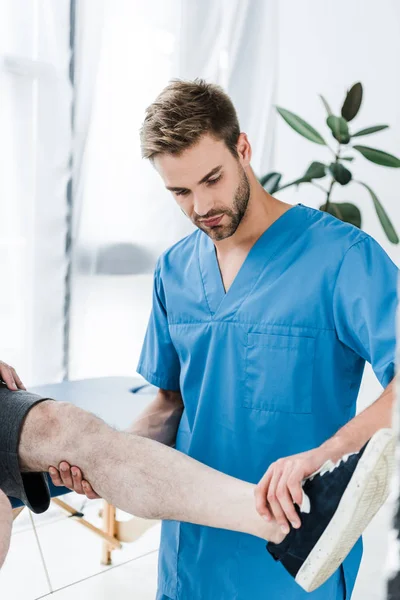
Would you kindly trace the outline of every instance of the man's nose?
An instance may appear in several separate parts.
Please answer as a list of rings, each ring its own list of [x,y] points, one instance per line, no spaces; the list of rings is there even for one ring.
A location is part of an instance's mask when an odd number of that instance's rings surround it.
[[[213,203],[212,199],[208,196],[203,194],[196,194],[194,197],[194,202],[193,209],[196,214],[201,218],[207,215],[213,208]]]

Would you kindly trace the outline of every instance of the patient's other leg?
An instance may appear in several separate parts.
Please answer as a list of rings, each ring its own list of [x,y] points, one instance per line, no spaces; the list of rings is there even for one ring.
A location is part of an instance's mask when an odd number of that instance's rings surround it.
[[[12,511],[10,503],[8,499],[0,489],[0,569],[3,564],[7,554],[9,548],[12,525]]]

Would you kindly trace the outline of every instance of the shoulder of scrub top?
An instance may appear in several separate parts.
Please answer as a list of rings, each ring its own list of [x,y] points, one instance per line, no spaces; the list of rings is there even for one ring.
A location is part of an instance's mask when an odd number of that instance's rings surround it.
[[[307,231],[309,238],[310,246],[315,246],[335,256],[340,260],[349,249],[355,244],[371,237],[363,231],[351,224],[344,222],[328,213],[315,209],[307,207],[307,210],[311,211],[312,218]]]
[[[156,266],[156,270],[162,277],[164,272],[177,269],[181,271],[193,256],[195,249],[198,236],[203,233],[199,230],[195,230],[195,231],[181,239],[163,252],[158,258]]]

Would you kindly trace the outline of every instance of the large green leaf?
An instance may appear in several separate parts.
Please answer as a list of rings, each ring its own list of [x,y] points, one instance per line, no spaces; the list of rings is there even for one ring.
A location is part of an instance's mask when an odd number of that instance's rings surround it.
[[[370,194],[373,201],[374,205],[377,215],[386,234],[388,238],[392,243],[397,244],[399,243],[399,238],[390,219],[387,214],[380,202],[374,191],[366,184],[362,182],[358,181],[358,183],[367,189]]]
[[[363,93],[362,83],[358,82],[359,83],[354,84],[347,94],[344,103],[342,107],[341,114],[343,118],[347,121],[351,121],[356,116],[359,111],[361,105]]]
[[[330,202],[327,211],[325,203],[319,209],[329,213],[345,222],[350,223],[361,229],[362,220],[361,213],[357,206],[353,204],[349,203],[334,203]]]
[[[335,139],[341,143],[346,144],[350,141],[350,136],[348,127],[347,122],[343,117],[338,117],[331,114],[327,119],[327,123],[332,132]]]
[[[276,107],[278,112],[289,125],[298,133],[313,142],[322,145],[326,145],[326,143],[322,137],[314,128],[301,118],[293,113],[287,110],[280,107]]]
[[[375,126],[372,126],[361,130],[353,134],[351,134],[351,137],[357,137],[372,134],[383,130],[389,128],[389,126],[387,125],[379,125]]]
[[[400,168],[400,159],[390,154],[380,150],[360,145],[356,145],[352,147],[359,152],[368,160],[376,164],[389,167],[396,168]]]
[[[343,165],[339,163],[332,163],[329,167],[329,171],[337,182],[342,185],[346,185],[352,180],[352,175],[350,171]]]
[[[316,179],[323,178],[326,174],[326,164],[325,166],[322,162],[314,161],[308,168],[304,176],[304,180],[311,181],[312,179]]]
[[[260,178],[260,183],[267,192],[271,194],[275,193],[278,190],[280,181],[282,177],[281,173],[276,172],[272,172],[265,175]]]
[[[333,114],[331,109],[328,103],[325,98],[321,95],[320,96],[320,97],[323,103],[328,114],[328,115],[332,115]]]

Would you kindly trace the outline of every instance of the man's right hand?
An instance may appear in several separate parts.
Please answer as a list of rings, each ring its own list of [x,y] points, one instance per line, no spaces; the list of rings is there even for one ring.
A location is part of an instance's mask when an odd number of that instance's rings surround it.
[[[79,494],[85,495],[89,499],[97,499],[101,497],[94,491],[89,482],[83,479],[81,470],[78,467],[69,465],[66,461],[62,461],[57,468],[53,466],[49,466],[49,471],[52,482],[56,487],[64,486],[74,491]]]

